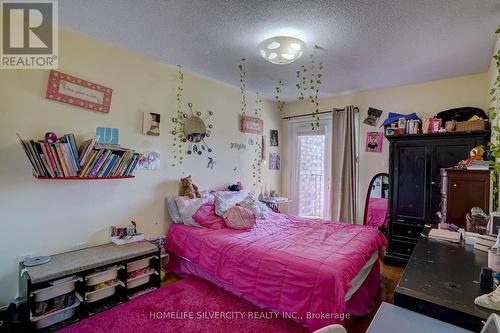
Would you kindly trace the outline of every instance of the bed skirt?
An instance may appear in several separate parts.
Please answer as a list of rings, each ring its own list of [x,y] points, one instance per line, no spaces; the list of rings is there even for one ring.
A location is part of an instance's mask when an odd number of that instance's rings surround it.
[[[370,313],[377,304],[376,300],[377,294],[381,284],[380,265],[378,260],[373,266],[365,281],[346,303],[346,318],[345,322],[341,321],[339,323],[344,325],[348,325],[349,319],[347,315],[351,316],[364,316]],[[194,275],[203,278],[228,291],[239,297],[243,298],[265,310],[276,311],[263,304],[261,304],[257,301],[242,294],[242,293],[207,273],[196,264],[186,259],[171,253],[167,267],[167,272],[172,272],[181,276],[186,277],[190,275]],[[311,324],[310,318],[308,321],[296,320],[307,326]],[[317,326],[313,328],[317,329]]]

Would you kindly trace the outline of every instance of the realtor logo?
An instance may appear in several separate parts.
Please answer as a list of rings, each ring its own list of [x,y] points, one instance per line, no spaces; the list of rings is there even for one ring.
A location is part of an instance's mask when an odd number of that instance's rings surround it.
[[[3,1],[1,4],[1,30],[0,69],[58,69],[58,22],[57,1]]]

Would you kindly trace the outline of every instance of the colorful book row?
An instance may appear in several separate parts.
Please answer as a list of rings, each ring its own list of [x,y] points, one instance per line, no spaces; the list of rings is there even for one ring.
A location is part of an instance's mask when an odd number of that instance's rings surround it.
[[[34,173],[37,177],[60,178],[78,177],[83,178],[120,177],[131,176],[137,165],[140,155],[129,149],[116,146],[101,146],[95,143],[95,139],[85,141],[78,150],[75,138],[73,134],[68,134],[61,137],[55,142],[24,140],[18,135],[21,144],[32,165]]]

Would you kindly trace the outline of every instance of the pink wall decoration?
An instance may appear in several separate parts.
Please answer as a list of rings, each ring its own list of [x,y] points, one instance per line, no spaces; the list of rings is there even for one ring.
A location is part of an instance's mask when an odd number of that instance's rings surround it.
[[[365,145],[366,149],[366,152],[375,152],[379,153],[382,152],[383,133],[381,132],[367,132]]]
[[[261,118],[255,117],[246,116],[242,115],[241,117],[240,126],[240,131],[244,133],[249,133],[261,135],[263,134],[263,121]]]
[[[101,112],[108,113],[110,108],[112,93],[112,89],[107,87],[84,80],[76,77],[53,70],[51,70],[49,76],[46,94],[46,98],[57,101],[74,105]]]

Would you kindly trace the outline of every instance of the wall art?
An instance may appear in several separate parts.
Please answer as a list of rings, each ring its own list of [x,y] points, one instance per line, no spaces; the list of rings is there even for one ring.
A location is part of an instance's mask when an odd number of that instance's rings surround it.
[[[139,159],[138,164],[138,169],[149,170],[156,170],[160,168],[160,161],[161,161],[159,152],[150,152],[143,154],[143,156]]]
[[[240,121],[240,131],[244,133],[249,133],[253,134],[262,135],[263,133],[263,121],[261,118],[242,115]]]
[[[160,114],[154,113],[150,113],[144,112],[143,115],[143,133],[144,135],[153,136],[159,136],[160,134]]]
[[[112,93],[112,89],[98,84],[94,83],[60,72],[54,70],[50,70],[46,94],[46,98],[57,101],[78,106],[89,109],[101,112],[108,113],[110,109]]]
[[[383,133],[381,132],[367,132],[365,145],[366,147],[365,151],[368,152],[374,152],[381,153],[382,151]]]
[[[280,170],[280,155],[276,153],[270,153],[269,156],[269,169],[272,170]]]
[[[278,147],[279,146],[278,131],[279,130],[270,130],[270,146],[274,147]]]
[[[119,143],[119,129],[117,128],[103,127],[97,127],[96,129],[96,133],[97,143],[99,144],[114,145],[118,145]]]
[[[363,123],[370,126],[377,126],[379,120],[383,112],[384,111],[373,108],[370,107],[368,110],[367,116]]]

